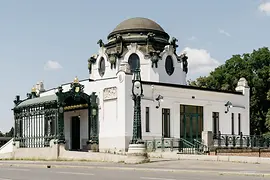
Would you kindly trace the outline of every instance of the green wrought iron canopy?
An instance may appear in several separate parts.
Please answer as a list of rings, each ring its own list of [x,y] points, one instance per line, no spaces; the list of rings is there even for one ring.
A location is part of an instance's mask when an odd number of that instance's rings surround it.
[[[73,83],[72,83],[69,91],[63,93],[63,88],[59,87],[57,92],[51,95],[40,97],[36,92],[35,88],[32,89],[32,92],[27,94],[27,99],[21,101],[19,96],[17,96],[14,102],[15,106],[13,110],[14,112],[14,118],[15,122],[14,127],[15,132],[14,135],[15,140],[20,141],[20,147],[43,147],[48,146],[51,139],[57,139],[61,142],[65,143],[64,128],[64,112],[73,110],[88,109],[88,122],[89,126],[88,129],[88,133],[89,141],[96,143],[98,143],[98,113],[97,96],[94,91],[91,95],[84,93],[84,86],[80,83],[76,77]]]

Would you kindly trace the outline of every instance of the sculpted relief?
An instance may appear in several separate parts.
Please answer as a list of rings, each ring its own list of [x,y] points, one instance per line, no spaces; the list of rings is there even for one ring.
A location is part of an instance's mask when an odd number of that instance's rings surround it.
[[[117,87],[112,87],[108,88],[105,88],[103,91],[103,99],[104,101],[108,100],[117,99]]]

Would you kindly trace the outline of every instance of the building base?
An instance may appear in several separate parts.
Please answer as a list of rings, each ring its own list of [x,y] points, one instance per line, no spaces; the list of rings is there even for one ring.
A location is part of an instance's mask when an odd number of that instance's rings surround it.
[[[127,164],[133,164],[146,163],[150,161],[150,159],[149,159],[146,151],[145,146],[144,144],[129,144],[129,147],[127,156],[125,162]]]

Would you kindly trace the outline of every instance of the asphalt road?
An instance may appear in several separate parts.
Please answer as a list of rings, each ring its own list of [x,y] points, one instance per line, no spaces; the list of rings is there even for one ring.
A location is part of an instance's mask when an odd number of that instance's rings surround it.
[[[31,167],[38,167],[43,168],[49,165],[52,167],[78,168],[99,169],[111,169],[111,170],[115,169],[145,171],[165,171],[172,172],[170,171],[187,172],[197,172],[204,173],[209,172],[207,173],[213,172],[221,174],[227,173],[242,174],[256,174],[265,175],[270,177],[270,164],[260,164],[238,163],[226,162],[208,161],[186,160],[178,160],[178,161],[159,159],[154,159],[151,163],[131,165],[118,163],[99,162],[75,161],[0,161],[0,170],[2,166]]]
[[[4,166],[0,166],[0,180],[49,180],[53,179],[62,180],[72,180],[76,179],[81,180],[140,180],[213,180],[217,179],[222,180],[257,180],[268,179],[269,177],[246,176],[240,175],[220,174],[216,173],[184,172],[173,172],[155,171],[139,170],[141,171],[122,169],[111,169],[87,168],[81,167],[71,168],[73,167],[66,168],[56,167],[58,168],[50,167],[52,168],[40,167],[24,167]]]

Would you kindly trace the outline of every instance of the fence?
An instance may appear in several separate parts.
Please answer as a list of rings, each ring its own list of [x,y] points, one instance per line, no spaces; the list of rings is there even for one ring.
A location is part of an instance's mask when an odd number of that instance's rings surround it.
[[[172,152],[176,152],[180,154],[203,154],[207,152],[208,152],[208,148],[204,145],[203,146],[203,142],[199,141],[200,140],[195,139],[191,142],[185,139],[181,138],[161,138],[159,139],[147,140],[145,141],[146,149],[149,152],[168,152],[168,151]]]
[[[240,134],[241,135],[235,135],[221,134],[220,132],[216,135],[214,135],[214,147],[223,148],[269,148],[270,146],[270,139],[269,137],[265,137],[261,135],[243,135],[242,131]]]

